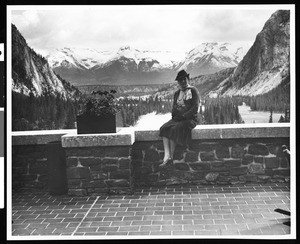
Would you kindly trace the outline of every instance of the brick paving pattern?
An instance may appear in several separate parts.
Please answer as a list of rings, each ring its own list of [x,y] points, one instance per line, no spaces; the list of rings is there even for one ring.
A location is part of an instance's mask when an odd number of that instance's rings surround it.
[[[290,234],[290,227],[283,224],[289,217],[273,211],[278,208],[290,211],[290,192],[288,183],[270,183],[263,184],[224,186],[173,186],[157,188],[152,187],[135,189],[134,195],[120,195],[73,197],[65,195],[61,196],[52,196],[44,191],[32,190],[22,190],[12,195],[12,236],[62,235],[77,236],[134,236],[159,236],[163,235],[170,236],[182,235],[186,236],[225,235],[283,235]]]

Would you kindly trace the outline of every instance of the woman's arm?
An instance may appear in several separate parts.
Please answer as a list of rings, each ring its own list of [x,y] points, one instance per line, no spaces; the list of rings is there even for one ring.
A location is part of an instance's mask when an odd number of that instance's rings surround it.
[[[199,100],[199,95],[198,90],[194,87],[191,88],[192,96],[192,105],[190,109],[183,114],[183,117],[186,119],[192,119],[194,115],[198,112],[199,102],[200,98]]]

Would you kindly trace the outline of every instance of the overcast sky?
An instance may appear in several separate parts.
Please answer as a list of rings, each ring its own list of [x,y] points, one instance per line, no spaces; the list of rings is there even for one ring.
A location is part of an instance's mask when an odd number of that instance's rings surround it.
[[[257,34],[261,31],[265,23],[275,11],[283,7],[274,5],[268,6],[264,5],[234,6],[227,5],[219,6],[189,5],[179,5],[165,6],[161,5],[135,6],[125,5],[121,6],[49,6],[41,8],[40,6],[26,7],[17,6],[11,12],[11,20],[16,26],[32,48],[38,51],[51,48],[74,47],[95,48],[99,50],[107,50],[116,49],[122,46],[127,45],[143,50],[169,50],[188,51],[204,42],[226,42],[239,44],[250,47],[253,43]]]

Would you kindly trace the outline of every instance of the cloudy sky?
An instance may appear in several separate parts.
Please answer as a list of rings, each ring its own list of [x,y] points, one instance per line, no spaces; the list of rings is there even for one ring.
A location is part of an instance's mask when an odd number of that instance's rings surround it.
[[[265,23],[276,10],[283,9],[283,6],[274,5],[268,6],[264,5],[234,6],[229,5],[217,6],[191,5],[173,5],[165,6],[161,5],[135,6],[124,5],[120,6],[100,6],[16,6],[9,9],[11,14],[11,22],[15,24],[30,46],[37,51],[47,50],[51,48],[74,47],[95,48],[99,50],[106,50],[117,49],[122,46],[129,45],[140,50],[169,50],[188,51],[204,42],[225,42],[234,43],[248,47],[253,44],[256,36],[262,29]]]

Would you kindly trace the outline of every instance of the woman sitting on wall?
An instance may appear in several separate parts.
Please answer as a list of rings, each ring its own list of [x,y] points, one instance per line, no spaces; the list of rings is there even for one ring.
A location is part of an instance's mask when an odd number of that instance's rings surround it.
[[[174,95],[172,111],[172,119],[161,126],[159,135],[163,138],[164,152],[164,156],[163,163],[158,166],[161,168],[165,168],[173,164],[173,157],[176,145],[178,144],[182,146],[186,147],[191,139],[191,131],[197,124],[197,115],[199,104],[199,94],[198,89],[194,87],[189,85],[189,74],[187,74],[185,70],[181,70],[177,75],[176,79],[175,79],[178,83],[178,89]]]

